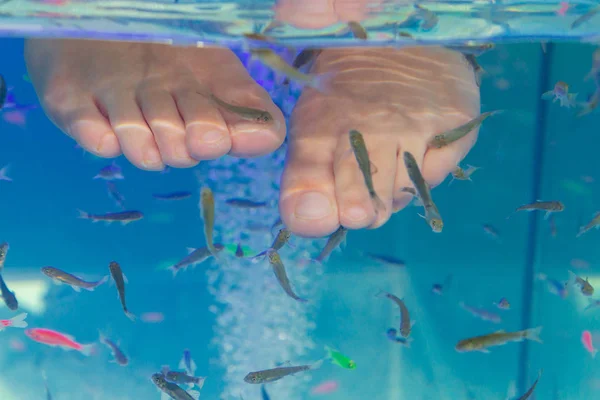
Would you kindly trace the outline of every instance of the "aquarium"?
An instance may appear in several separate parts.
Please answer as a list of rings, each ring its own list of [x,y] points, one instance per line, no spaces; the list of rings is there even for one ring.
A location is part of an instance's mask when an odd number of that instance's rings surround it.
[[[600,89],[600,2],[512,1],[260,0],[219,1],[9,0],[0,2],[0,295],[0,400],[274,399],[473,400],[594,399],[600,389],[595,347],[600,343],[598,253],[600,179],[597,160]]]

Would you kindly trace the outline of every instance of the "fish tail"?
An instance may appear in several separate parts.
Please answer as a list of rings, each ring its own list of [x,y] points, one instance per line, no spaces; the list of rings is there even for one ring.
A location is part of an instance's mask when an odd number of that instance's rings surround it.
[[[126,309],[125,314],[131,321],[135,322],[137,318],[135,315],[127,310]]]
[[[312,75],[311,79],[308,85],[313,88],[322,93],[329,93],[332,89],[332,82],[335,75],[334,71],[322,74],[316,75]]]
[[[598,351],[597,349],[593,349],[591,354],[593,359],[595,359],[595,357]]]
[[[387,296],[388,293],[385,291],[381,289],[378,289],[378,290],[374,297],[380,298],[383,297]]]
[[[206,378],[204,377],[195,377],[194,379],[194,383],[199,389],[203,389],[202,388],[205,382]]]
[[[28,314],[26,313],[22,313],[10,319],[11,323],[10,327],[20,328],[24,328],[28,326],[28,324],[25,320]]]
[[[541,98],[544,100],[549,100],[553,98],[554,96],[554,91],[552,90],[550,91],[548,91],[542,94]]]
[[[167,268],[167,269],[172,272],[172,275],[174,279],[181,268],[178,268],[174,265]]]
[[[8,171],[9,165],[6,165],[0,169],[0,180],[2,180],[12,182],[12,177],[11,179],[8,175]]]
[[[538,342],[539,343],[543,343],[542,339],[540,337],[542,326],[539,326],[539,327],[527,329],[523,332],[523,337],[526,339]]]
[[[85,219],[90,219],[90,214],[82,210],[79,209],[77,210],[79,214],[78,218]]]
[[[82,345],[80,352],[80,353],[87,357],[92,355],[95,354],[96,350],[96,345],[93,343],[89,344]]]
[[[577,276],[573,271],[569,270],[568,269],[569,279],[566,283],[566,285],[574,285],[577,281]]]
[[[371,194],[371,196],[374,206],[376,213],[381,212],[385,213],[386,211],[386,207],[384,203],[374,191]]]
[[[322,358],[314,363],[310,366],[310,369],[314,370],[315,369],[319,369],[322,365],[326,358]]]
[[[109,277],[108,275],[104,275],[100,280],[96,282],[91,286],[84,288],[87,289],[89,291],[94,291],[95,288],[104,284],[108,281]]]

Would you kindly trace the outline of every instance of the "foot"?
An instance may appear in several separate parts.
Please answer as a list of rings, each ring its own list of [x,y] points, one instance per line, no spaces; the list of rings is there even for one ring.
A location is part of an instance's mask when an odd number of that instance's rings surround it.
[[[414,155],[427,182],[433,186],[440,184],[466,155],[476,141],[477,131],[442,149],[427,149],[427,142],[435,135],[464,123],[479,115],[480,99],[473,72],[461,54],[441,48],[424,47],[398,50],[388,49],[333,49],[322,51],[311,72],[316,74],[335,72],[330,91],[326,95],[310,88],[304,91],[292,115],[287,164],[282,179],[280,205],[282,220],[292,232],[305,236],[322,236],[330,234],[341,225],[350,229],[382,226],[393,212],[400,210],[410,202],[412,196],[399,190],[404,187],[413,187],[404,165],[402,153],[408,151]],[[385,211],[376,212],[350,146],[349,133],[350,129],[357,129],[363,134],[370,160],[376,168],[373,178],[375,191],[385,204]]]
[[[229,49],[209,49],[183,48],[152,44],[82,41],[78,40],[42,40],[27,40],[25,52],[29,74],[46,113],[57,126],[85,149],[100,157],[115,157],[122,153],[137,167],[148,170],[161,170],[167,165],[175,167],[192,167],[202,160],[214,159],[226,154],[237,156],[257,156],[271,152],[280,146],[285,136],[285,120],[266,92],[252,80],[236,56]],[[268,111],[274,120],[266,124],[250,121],[220,107],[210,99],[210,92],[227,103]]]

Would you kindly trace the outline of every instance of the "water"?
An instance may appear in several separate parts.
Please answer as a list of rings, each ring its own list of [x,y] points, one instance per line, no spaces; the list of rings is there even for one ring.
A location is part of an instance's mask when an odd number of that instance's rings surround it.
[[[534,278],[541,272],[562,284],[571,269],[598,286],[594,230],[577,239],[578,228],[589,221],[597,210],[596,137],[598,113],[576,118],[576,111],[539,99],[561,79],[582,102],[594,89],[593,81],[582,79],[591,69],[593,43],[562,43],[570,39],[593,42],[599,33],[599,15],[571,30],[571,23],[598,5],[590,2],[573,3],[564,17],[556,14],[562,5],[547,2],[494,4],[447,2],[426,5],[439,16],[438,26],[426,32],[417,25],[400,29],[387,23],[406,19],[414,9],[403,3],[386,3],[361,22],[369,32],[368,42],[353,40],[341,21],[316,29],[302,29],[288,25],[273,28],[272,35],[286,44],[308,46],[403,44],[413,41],[397,32],[408,32],[421,43],[458,42],[471,38],[505,42],[478,58],[485,72],[481,89],[481,111],[504,109],[505,113],[487,120],[464,162],[481,167],[470,182],[443,183],[432,192],[444,219],[444,232],[436,235],[417,214],[423,209],[410,205],[378,230],[350,230],[346,246],[322,265],[310,262],[325,245],[325,239],[304,239],[295,235],[280,252],[295,291],[309,302],[296,303],[281,290],[266,259],[235,258],[238,242],[252,256],[272,243],[287,143],[268,156],[253,158],[222,157],[190,169],[170,169],[165,173],[141,171],[122,156],[116,159],[126,179],[114,181],[127,208],[144,211],[144,219],[123,226],[79,219],[77,209],[92,213],[119,212],[103,180],[91,179],[110,162],[79,149],[44,116],[25,70],[22,39],[1,39],[1,72],[21,108],[9,102],[0,113],[0,165],[7,165],[12,182],[0,181],[2,230],[0,239],[10,243],[3,276],[17,298],[31,328],[49,328],[68,334],[83,344],[97,342],[100,332],[117,342],[129,358],[129,366],[118,366],[102,344],[91,357],[34,342],[16,327],[0,332],[0,399],[46,399],[43,374],[54,400],[160,398],[149,377],[166,365],[175,370],[186,347],[198,366],[196,375],[207,377],[200,398],[259,399],[260,387],[242,381],[247,372],[271,368],[289,361],[291,365],[311,364],[325,356],[324,345],[336,348],[357,362],[353,371],[325,362],[321,368],[284,379],[266,387],[271,399],[353,398],[394,399],[503,399],[524,393],[543,368],[536,399],[591,399],[600,388],[594,360],[579,341],[585,329],[599,342],[597,311],[584,311],[589,300],[572,288],[565,300],[549,292],[546,283]],[[0,4],[1,28],[4,36],[58,36],[142,40],[199,45],[216,43],[233,47],[255,80],[266,89],[287,118],[293,108],[301,87],[282,88],[282,75],[249,58],[240,35],[263,28],[273,21],[272,2],[178,2],[8,2]],[[216,240],[227,245],[220,265],[211,260],[173,276],[166,268],[186,256],[186,247],[204,246],[203,223],[198,206],[200,188],[208,186],[216,193]],[[113,286],[103,285],[90,293],[52,284],[39,270],[48,264],[93,281],[107,274],[111,260],[119,261],[129,281],[126,287],[127,305],[139,319],[134,323],[125,317]],[[503,329],[510,331],[543,325],[542,343],[526,342],[492,348],[490,354],[455,352],[458,340]],[[387,339],[385,331],[400,324],[398,306],[375,295],[382,289],[404,299],[414,321],[410,348]],[[518,206],[538,199],[563,201],[567,210],[546,221],[537,213],[508,215]],[[478,320],[460,307],[460,302],[499,315],[501,323]],[[265,207],[252,210],[229,207],[225,200],[236,197],[267,202]],[[388,255],[405,261],[406,267],[375,263],[365,253]],[[192,197],[175,201],[158,201],[152,194],[190,190]],[[336,390],[328,394],[314,394],[316,385],[335,382]],[[512,307],[506,311],[493,306],[504,296]],[[497,239],[485,233],[484,223],[498,230]],[[19,314],[2,307],[0,320]],[[433,284],[444,284],[443,296],[432,292]],[[290,61],[294,52],[273,46]],[[552,40],[543,53],[538,40]]]

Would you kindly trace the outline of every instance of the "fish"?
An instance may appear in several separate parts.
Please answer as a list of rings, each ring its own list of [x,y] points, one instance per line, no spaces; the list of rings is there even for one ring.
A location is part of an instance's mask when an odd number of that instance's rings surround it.
[[[445,279],[443,283],[444,284],[437,283],[433,284],[432,287],[432,292],[435,294],[439,295],[443,295],[446,290],[450,287],[452,280],[452,276],[450,273]]]
[[[239,258],[243,258],[244,256],[244,251],[242,247],[241,243],[238,243],[237,248],[236,246],[235,256]]]
[[[206,240],[206,244],[208,249],[212,255],[216,258],[218,251],[213,243],[213,235],[215,215],[215,206],[214,197],[213,193],[210,188],[205,187],[201,190],[200,201],[200,205],[202,214],[202,218],[204,222],[204,232]]]
[[[368,37],[367,31],[366,30],[359,22],[355,21],[351,21],[346,24],[351,32],[356,39],[366,40]]]
[[[492,303],[498,308],[504,310],[509,310],[511,306],[509,302],[506,298],[502,298],[497,302]]]
[[[0,111],[4,106],[8,93],[8,88],[5,79],[1,73],[0,76]]]
[[[386,331],[386,335],[389,340],[395,343],[399,343],[407,347],[410,347],[410,343],[414,340],[411,338],[405,338],[397,336],[397,330],[394,328],[390,328]]]
[[[464,55],[472,55],[476,57],[480,56],[486,52],[491,50],[495,47],[495,43],[487,43],[479,44],[468,42],[464,44],[458,45],[454,45],[444,46],[448,49],[462,53]]]
[[[291,232],[285,228],[281,228],[283,229],[280,229],[273,242],[270,248],[277,251],[281,249],[285,244],[289,242],[289,240],[291,237]],[[257,258],[262,256],[266,254],[269,250],[266,250],[262,252],[253,257],[253,258]]]
[[[284,290],[288,296],[299,302],[307,302],[307,300],[296,295],[292,289],[288,278],[286,272],[285,267],[277,251],[273,249],[266,250],[268,258],[274,273],[280,285]]]
[[[257,58],[264,64],[278,72],[282,73],[290,79],[315,89],[321,92],[325,92],[329,89],[330,81],[333,75],[330,73],[319,75],[306,74],[291,66],[277,54],[273,50],[265,48],[254,48],[249,50],[252,56]]]
[[[589,97],[587,102],[582,103],[578,104],[583,108],[577,113],[576,117],[581,117],[590,113],[595,110],[600,102],[600,81],[599,82],[596,89],[593,94]],[[598,79],[600,80],[600,77]]]
[[[582,294],[586,296],[592,296],[594,292],[594,288],[592,286],[589,282],[587,277],[585,280],[580,277],[573,272],[569,270],[568,272],[569,274],[569,284],[574,285],[579,287]]]
[[[258,202],[246,199],[240,198],[230,198],[225,201],[225,203],[231,206],[239,208],[249,209],[253,209],[264,208],[268,206],[267,202]]]
[[[590,222],[584,226],[580,227],[579,231],[576,236],[577,238],[581,236],[589,231],[594,228],[596,229],[600,229],[600,212],[596,212]]]
[[[153,198],[160,200],[168,201],[171,200],[181,200],[186,199],[192,196],[192,193],[188,191],[177,191],[173,192],[165,193],[152,194]]]
[[[262,384],[261,387],[261,396],[262,400],[270,400],[270,398],[267,392],[264,384]]]
[[[520,342],[524,340],[529,340],[541,343],[540,334],[543,327],[539,327],[513,332],[508,332],[501,330],[488,334],[462,340],[458,342],[455,348],[457,352],[468,352],[477,351],[487,353],[489,353],[488,347],[501,346],[509,342]]]
[[[528,391],[517,399],[518,400],[525,400],[529,399],[532,395],[538,383],[538,382],[542,375],[543,371],[544,370],[540,370],[537,378],[533,384],[528,390]]]
[[[363,177],[366,186],[373,203],[376,212],[380,211],[385,212],[386,208],[384,204],[375,191],[372,179],[372,175],[377,171],[372,171],[372,164],[369,158],[369,154],[362,134],[359,131],[352,129],[349,134],[350,144]]]
[[[294,69],[298,70],[308,64],[312,61],[319,55],[322,50],[314,48],[305,48],[295,57],[292,66]],[[282,84],[285,85],[289,85],[290,82],[288,77],[285,78]]]
[[[403,260],[390,255],[378,254],[368,252],[364,254],[369,258],[375,261],[388,266],[397,267],[405,267],[406,265]]]
[[[542,94],[541,98],[544,100],[552,100],[552,102],[560,101],[560,106],[568,108],[575,107],[576,105],[576,101],[577,93],[573,94],[569,92],[569,85],[562,81],[558,81],[555,85],[553,89]]]
[[[563,203],[559,201],[538,201],[518,207],[514,212],[525,211],[533,211],[537,210],[546,211],[544,219],[548,219],[552,212],[560,212],[564,211],[565,207]]]
[[[231,104],[224,101],[218,97],[211,93],[210,97],[218,106],[236,115],[245,120],[263,124],[265,124],[275,121],[271,114],[267,111],[248,107]]]
[[[571,29],[575,29],[582,25],[588,21],[600,12],[600,6],[599,6],[592,8],[584,14],[580,16],[575,20],[573,22],[571,25]]]
[[[495,323],[499,323],[502,321],[500,316],[494,313],[489,312],[483,309],[473,307],[468,305],[461,301],[458,305],[465,310],[475,317],[480,319],[484,321],[487,321]]]
[[[592,55],[592,66],[590,72],[585,76],[584,81],[586,81],[593,78],[597,87],[600,86],[600,47],[599,47],[594,50],[594,51]]]
[[[349,358],[337,350],[331,348],[325,345],[325,350],[327,354],[326,358],[330,360],[334,364],[346,369],[350,369],[351,370],[356,369],[356,362]]]
[[[404,152],[403,155],[404,163],[409,177],[415,188],[417,194],[425,210],[425,215],[420,217],[425,219],[434,233],[441,233],[443,229],[443,221],[437,207],[432,199],[430,187],[425,181],[422,175],[415,158],[410,152]]]
[[[4,280],[2,275],[0,273],[0,294],[7,307],[11,310],[14,311],[18,309],[18,301],[15,295],[7,286]]]
[[[195,390],[186,391],[174,383],[168,382],[165,377],[162,373],[156,373],[151,376],[151,380],[159,390],[169,396],[174,400],[198,400],[200,396],[200,392]]]
[[[4,181],[11,182],[14,180],[8,176],[9,165],[6,165],[0,169],[0,181]]]
[[[101,214],[91,214],[81,210],[78,210],[79,214],[79,218],[91,220],[93,222],[103,221],[107,223],[120,222],[123,226],[135,221],[141,220],[144,216],[142,212],[138,211],[123,211],[111,213]]]
[[[399,307],[401,315],[401,319],[399,332],[403,338],[408,338],[410,335],[412,327],[415,323],[410,320],[410,314],[408,309],[403,300],[392,294],[384,291],[380,291],[377,295],[378,297],[383,296],[387,297],[395,303]]]
[[[341,245],[339,244],[345,243],[347,234],[347,229],[341,226],[328,238],[326,245],[316,258],[315,261],[322,262],[327,259],[334,249]]]
[[[201,248],[194,249],[192,248],[188,248],[189,254],[178,262],[168,268],[173,274],[174,277],[179,271],[184,270],[189,267],[197,265],[201,263],[212,256],[210,251],[206,246]],[[217,251],[222,251],[225,247],[221,244],[215,244],[214,246]]]
[[[496,240],[500,240],[500,235],[498,231],[495,227],[490,224],[483,224],[482,226],[484,233],[485,233],[492,238]]]
[[[93,179],[116,180],[120,180],[124,179],[121,167],[113,161],[110,165],[103,167],[93,178]]]
[[[3,270],[8,251],[9,251],[10,247],[8,243],[7,242],[3,242],[1,243],[0,244],[0,272]]]
[[[123,210],[125,210],[125,205],[124,203],[125,199],[121,193],[118,190],[114,182],[112,181],[106,181],[107,189],[110,198],[112,198],[116,205]]]
[[[582,331],[581,341],[585,349],[591,354],[592,358],[596,358],[595,357],[598,351],[593,345],[591,332],[587,330],[586,329],[583,333]]]
[[[536,276],[536,280],[545,281],[547,282],[548,291],[553,294],[558,296],[564,299],[568,296],[568,290],[567,286],[563,282],[557,281],[559,280],[549,278],[546,274],[542,273],[538,273]]]
[[[471,181],[472,181],[471,176],[473,173],[482,168],[469,165],[467,165],[467,169],[464,169],[459,166],[458,166],[451,172],[452,178],[452,179],[449,184],[449,185],[456,180]]]
[[[484,70],[478,62],[475,56],[470,54],[463,54],[464,57],[470,66],[472,67],[476,83],[479,88],[481,86],[482,76],[485,72]]]
[[[206,377],[197,377],[189,375],[185,372],[175,371],[170,370],[168,366],[163,366],[161,371],[167,381],[178,384],[187,385],[191,387],[196,386],[200,389],[203,387]]]
[[[188,375],[194,376],[195,372],[197,368],[196,364],[192,358],[191,353],[189,349],[185,349],[183,353],[182,359],[180,361],[178,365],[178,369],[185,370]]]
[[[123,310],[125,314],[130,320],[135,321],[136,316],[129,311],[126,304],[125,297],[125,283],[129,283],[125,275],[124,275],[120,266],[117,262],[111,261],[109,265],[109,270],[112,278],[115,283],[117,290],[118,297],[121,303]]]
[[[483,113],[462,125],[434,136],[428,143],[428,147],[437,149],[442,148],[464,137],[479,126],[489,117],[502,113],[502,110],[497,110]]]
[[[323,364],[323,360],[320,360],[311,365],[306,365],[283,367],[278,367],[270,369],[251,372],[244,377],[244,382],[251,384],[262,384],[277,381],[283,378],[300,372],[317,369]]]
[[[41,268],[41,272],[47,276],[51,278],[56,282],[60,283],[64,283],[72,287],[75,291],[80,292],[82,288],[92,292],[96,287],[97,287],[107,282],[109,277],[105,276],[99,280],[94,282],[88,282],[81,279],[73,275],[59,269],[49,266]]]
[[[113,356],[113,360],[111,361],[121,366],[127,366],[129,362],[128,358],[125,354],[120,348],[118,344],[106,337],[100,332],[99,337],[99,341],[107,347],[111,352]]]
[[[25,328],[29,325],[28,324],[25,320],[28,315],[27,313],[21,313],[9,319],[4,319],[0,320],[0,332],[4,330],[9,327],[14,328]]]
[[[65,350],[75,350],[86,356],[89,356],[95,352],[95,344],[80,344],[71,336],[54,330],[43,328],[32,328],[30,329],[26,329],[24,333],[31,339],[37,342],[53,347],[59,347]]]

